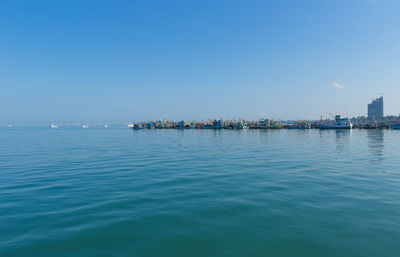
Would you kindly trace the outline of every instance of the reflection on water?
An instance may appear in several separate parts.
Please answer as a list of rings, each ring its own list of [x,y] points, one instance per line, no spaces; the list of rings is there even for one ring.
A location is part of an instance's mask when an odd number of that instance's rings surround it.
[[[345,148],[349,146],[349,139],[351,131],[352,130],[342,129],[338,129],[336,130],[335,131],[336,150],[339,152],[341,152]]]
[[[376,161],[380,161],[384,159],[383,155],[384,145],[384,135],[385,131],[380,129],[373,129],[367,131],[368,145],[371,156],[371,160]]]

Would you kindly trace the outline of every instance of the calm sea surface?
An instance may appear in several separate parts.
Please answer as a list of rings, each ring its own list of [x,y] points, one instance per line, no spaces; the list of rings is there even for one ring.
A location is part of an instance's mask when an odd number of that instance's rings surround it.
[[[400,256],[400,131],[381,130],[326,131],[268,130],[251,131],[177,130],[145,130],[135,131],[125,128],[21,128],[0,128],[0,256],[152,256],[156,257],[225,256],[344,256],[377,257]]]

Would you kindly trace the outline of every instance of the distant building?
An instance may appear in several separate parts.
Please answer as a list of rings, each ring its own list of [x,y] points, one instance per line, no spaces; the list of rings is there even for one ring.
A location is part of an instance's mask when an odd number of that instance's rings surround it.
[[[384,114],[383,103],[383,98],[381,95],[381,97],[374,100],[369,104],[368,105],[368,119],[374,120],[378,120],[382,118],[383,118]]]

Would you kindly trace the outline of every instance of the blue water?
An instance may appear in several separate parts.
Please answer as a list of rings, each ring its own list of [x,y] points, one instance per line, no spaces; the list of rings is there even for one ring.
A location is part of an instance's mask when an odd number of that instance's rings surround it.
[[[224,256],[363,256],[400,256],[400,131],[381,130],[326,131],[268,130],[233,131],[193,130],[133,130],[118,127],[100,128],[0,128],[0,256],[153,256],[157,257]]]

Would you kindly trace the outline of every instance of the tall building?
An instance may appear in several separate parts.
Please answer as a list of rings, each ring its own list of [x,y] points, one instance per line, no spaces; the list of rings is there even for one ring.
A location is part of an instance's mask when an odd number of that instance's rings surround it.
[[[381,95],[381,97],[374,100],[369,104],[368,105],[368,119],[375,120],[383,118],[384,114],[383,113],[383,98]]]

